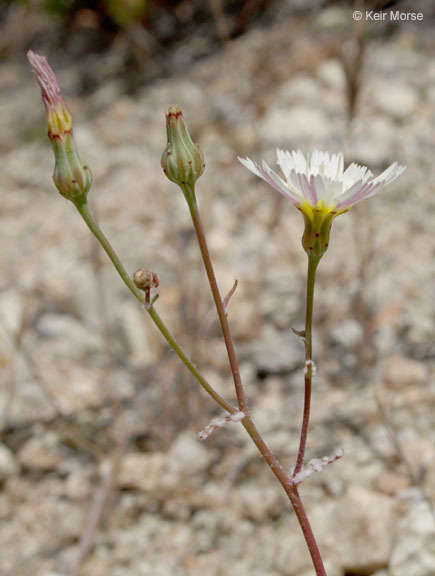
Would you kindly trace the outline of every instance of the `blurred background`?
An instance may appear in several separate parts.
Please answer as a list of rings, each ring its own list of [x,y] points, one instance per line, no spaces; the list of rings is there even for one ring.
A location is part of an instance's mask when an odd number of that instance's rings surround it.
[[[346,164],[356,160],[378,174],[394,161],[407,165],[406,173],[380,194],[334,221],[329,250],[319,265],[314,316],[314,356],[318,367],[306,461],[345,449],[345,458],[306,480],[301,491],[330,576],[433,576],[435,572],[435,244],[434,225],[435,209],[435,5],[432,1],[358,2],[315,0],[166,0],[4,1],[0,4],[0,270],[0,576],[290,576],[311,576],[313,572],[302,536],[286,498],[239,425],[231,424],[202,443],[197,435],[219,411],[187,373],[113,271],[73,207],[57,194],[51,179],[53,164],[39,89],[25,57],[28,48],[48,58],[72,112],[77,143],[95,178],[88,200],[100,224],[130,273],[143,266],[160,275],[158,310],[209,381],[229,400],[234,399],[229,368],[184,198],[162,173],[159,159],[166,145],[165,110],[173,103],[181,106],[194,138],[205,152],[206,168],[196,190],[223,295],[240,281],[229,307],[229,317],[253,417],[270,446],[289,471],[296,458],[303,397],[303,347],[290,328],[303,328],[306,260],[300,241],[304,225],[298,210],[236,161],[239,155],[275,164],[275,148],[344,151]],[[386,15],[384,20],[370,20],[365,11]],[[423,20],[408,19],[421,12]]]

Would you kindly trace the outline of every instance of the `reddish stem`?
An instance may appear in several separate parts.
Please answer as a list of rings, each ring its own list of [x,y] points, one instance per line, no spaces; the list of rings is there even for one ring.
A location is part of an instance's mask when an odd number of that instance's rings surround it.
[[[273,473],[280,483],[288,496],[300,524],[317,576],[326,576],[325,570],[318,546],[312,530],[305,510],[298,492],[297,486],[285,472],[277,459],[266,444],[251,418],[246,397],[240,375],[237,359],[224,305],[219,291],[200,216],[196,201],[194,188],[187,188],[183,190],[187,200],[204,264],[217,312],[226,347],[236,392],[239,408],[246,416],[241,422]],[[305,413],[304,420],[308,428],[308,416],[305,420]],[[306,432],[303,445],[305,447]],[[308,404],[308,414],[309,416],[309,402]]]
[[[221,297],[209,252],[199,212],[193,190],[189,190],[189,195],[185,198],[189,198],[188,204],[196,234],[206,272],[217,312],[226,348],[235,387],[239,408],[245,415],[249,415],[249,410],[241,379],[235,350],[230,331],[224,304]]]

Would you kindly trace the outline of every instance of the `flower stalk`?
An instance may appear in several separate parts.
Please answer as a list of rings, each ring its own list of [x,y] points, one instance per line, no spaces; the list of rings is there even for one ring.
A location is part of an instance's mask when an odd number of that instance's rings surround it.
[[[343,154],[331,154],[315,150],[305,157],[301,151],[293,152],[284,151],[277,149],[278,163],[284,175],[285,180],[271,169],[264,161],[260,165],[247,158],[239,158],[240,162],[253,173],[264,180],[293,203],[303,216],[305,225],[302,244],[308,258],[305,331],[296,333],[303,338],[305,345],[304,394],[304,406],[298,453],[295,467],[290,479],[290,486],[281,481],[280,474],[276,474],[287,493],[297,516],[313,561],[317,576],[326,576],[321,556],[298,493],[297,486],[304,475],[303,464],[310,416],[312,383],[314,368],[312,356],[312,326],[315,280],[317,267],[322,257],[328,248],[332,222],[335,217],[346,212],[356,204],[380,191],[384,187],[392,182],[406,169],[395,162],[376,178],[370,179],[373,175],[367,168],[353,163],[344,171]]]
[[[403,173],[405,167],[395,162],[376,178],[372,179],[373,173],[367,168],[352,162],[344,171],[343,153],[333,154],[316,150],[305,156],[300,150],[291,152],[277,149],[277,161],[283,173],[285,180],[275,172],[263,161],[261,165],[248,158],[239,158],[240,162],[254,174],[264,180],[289,200],[302,213],[305,225],[302,241],[303,247],[308,256],[307,288],[306,293],[306,314],[305,331],[296,334],[302,337],[305,343],[304,396],[303,415],[297,459],[292,478],[296,478],[302,470],[308,431],[311,403],[312,378],[315,366],[312,357],[312,328],[315,276],[318,264],[328,248],[332,223],[335,217],[346,212],[363,200],[377,193]]]
[[[296,477],[302,469],[307,439],[311,405],[312,381],[314,371],[314,367],[312,349],[312,332],[314,293],[316,272],[320,259],[308,251],[308,265],[306,295],[306,312],[305,329],[302,334],[305,345],[304,391],[304,402],[303,415],[297,459],[292,478]]]

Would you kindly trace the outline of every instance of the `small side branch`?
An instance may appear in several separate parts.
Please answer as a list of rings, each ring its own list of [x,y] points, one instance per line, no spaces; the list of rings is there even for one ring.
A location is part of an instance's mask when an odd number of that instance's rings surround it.
[[[228,310],[227,310],[229,302],[231,298],[235,292],[237,288],[238,284],[238,280],[236,279],[233,286],[223,300],[223,307],[226,315],[228,315]]]
[[[213,418],[207,426],[199,433],[199,437],[201,440],[205,440],[218,429],[225,427],[228,423],[233,422],[240,422],[246,416],[241,410],[233,414],[225,416]]]
[[[310,460],[306,467],[302,468],[299,472],[295,473],[293,470],[291,473],[291,480],[292,484],[297,485],[301,483],[304,479],[312,475],[313,473],[320,472],[330,464],[336,461],[344,456],[344,449],[338,449],[334,455],[330,456],[326,456],[322,458],[317,458]]]

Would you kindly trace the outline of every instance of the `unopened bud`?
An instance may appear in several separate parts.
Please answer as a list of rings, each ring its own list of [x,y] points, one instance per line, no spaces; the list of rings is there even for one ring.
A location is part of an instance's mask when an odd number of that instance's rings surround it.
[[[134,273],[133,277],[133,281],[137,288],[141,290],[148,291],[152,288],[155,288],[159,286],[159,280],[157,274],[145,269],[139,269]]]
[[[70,200],[75,202],[80,201],[84,202],[92,183],[92,175],[88,166],[80,159],[75,142],[71,134],[66,136],[64,140],[53,141],[52,143],[55,156],[55,166],[53,174],[53,180],[57,188],[61,195]]]
[[[168,141],[167,146],[162,156],[161,163],[164,172],[169,179],[180,186],[192,186],[201,175],[205,167],[203,154],[198,145],[193,142],[187,129],[181,109],[177,106],[171,106],[168,110],[166,116],[167,139]]]
[[[89,167],[81,160],[73,137],[72,120],[71,114],[66,103],[63,99],[54,73],[45,58],[29,51],[27,55],[41,89],[42,98],[46,109],[47,133],[55,155],[55,166],[53,176],[53,180],[60,194],[74,202],[85,202],[87,194],[92,184],[92,176]]]

